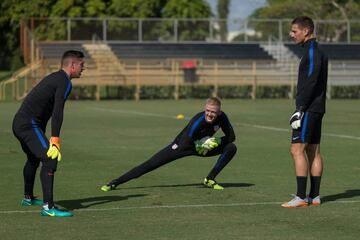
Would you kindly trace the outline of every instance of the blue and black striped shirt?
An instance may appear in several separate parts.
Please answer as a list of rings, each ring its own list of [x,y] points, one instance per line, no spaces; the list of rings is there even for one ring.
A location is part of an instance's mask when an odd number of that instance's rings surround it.
[[[304,49],[304,53],[301,59],[299,66],[298,81],[297,85],[296,106],[297,110],[301,108],[305,111],[316,112],[321,113],[325,113],[325,106],[327,85],[328,65],[328,58],[318,44],[315,38],[311,38],[302,45]]]
[[[46,126],[49,119],[52,118],[51,125],[51,129],[52,131],[51,136],[57,137],[60,135],[60,131],[63,120],[63,115],[64,105],[70,93],[72,88],[72,84],[70,79],[68,75],[63,70],[59,70],[59,71],[52,73],[39,82],[29,93],[25,98],[19,110],[19,112],[29,115],[33,121],[42,126]]]
[[[224,112],[223,112],[217,117],[213,123],[206,122],[205,117],[205,111],[198,113],[192,118],[184,129],[177,136],[174,141],[179,147],[181,149],[194,148],[194,141],[199,140],[207,136],[212,137],[220,128],[226,136],[222,136],[222,144],[226,144],[235,141],[235,134],[232,126],[228,118]]]

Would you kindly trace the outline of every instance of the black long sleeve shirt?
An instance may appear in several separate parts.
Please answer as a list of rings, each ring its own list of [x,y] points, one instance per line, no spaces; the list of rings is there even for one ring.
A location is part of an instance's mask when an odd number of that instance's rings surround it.
[[[63,115],[64,105],[66,100],[70,93],[72,88],[72,84],[70,79],[68,75],[62,69],[47,76],[36,85],[25,98],[19,110],[19,112],[25,113],[33,118],[38,124],[45,127],[49,119],[52,118],[51,123],[51,136],[55,137],[59,137],[62,124],[63,120]]]
[[[231,124],[228,118],[224,112],[221,112],[219,116],[215,120],[212,124],[205,121],[205,113],[204,111],[197,114],[191,119],[187,125],[177,136],[174,141],[179,147],[179,149],[183,149],[194,148],[194,141],[199,140],[207,136],[213,136],[220,128],[225,135],[221,139],[221,145],[230,143],[235,141],[235,134]]]
[[[301,59],[299,67],[296,101],[296,108],[298,109],[301,107],[305,111],[325,113],[326,90],[327,88],[328,63],[328,59],[326,55],[323,51],[319,46],[314,37],[305,42],[302,47],[304,48],[304,53]]]

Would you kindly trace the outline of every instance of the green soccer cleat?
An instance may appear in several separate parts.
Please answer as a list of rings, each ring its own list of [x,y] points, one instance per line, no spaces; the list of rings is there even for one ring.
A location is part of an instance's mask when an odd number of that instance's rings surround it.
[[[72,217],[73,215],[73,213],[69,211],[61,210],[56,209],[58,208],[52,207],[51,209],[47,209],[43,207],[40,212],[41,216],[58,217]]]
[[[216,190],[222,190],[225,188],[220,185],[214,180],[205,178],[204,181],[203,185],[209,188],[212,188]]]
[[[116,188],[116,186],[114,185],[103,185],[101,188],[102,191],[107,192],[112,191],[110,190],[115,190]]]
[[[36,198],[30,199],[25,198],[21,200],[21,206],[42,206],[44,204],[43,200],[37,199]]]

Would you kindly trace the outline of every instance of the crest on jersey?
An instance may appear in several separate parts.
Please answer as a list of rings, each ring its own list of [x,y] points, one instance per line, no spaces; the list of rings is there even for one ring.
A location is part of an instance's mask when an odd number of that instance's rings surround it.
[[[219,131],[217,130],[221,127],[219,125],[215,125],[214,128],[215,133],[217,131]]]

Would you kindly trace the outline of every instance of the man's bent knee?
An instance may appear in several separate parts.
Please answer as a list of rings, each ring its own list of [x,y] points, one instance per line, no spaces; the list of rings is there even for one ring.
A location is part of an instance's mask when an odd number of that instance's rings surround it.
[[[235,144],[234,143],[230,143],[226,145],[224,149],[226,153],[227,152],[231,152],[235,154],[237,150],[237,148]]]

